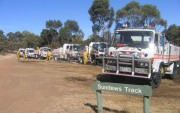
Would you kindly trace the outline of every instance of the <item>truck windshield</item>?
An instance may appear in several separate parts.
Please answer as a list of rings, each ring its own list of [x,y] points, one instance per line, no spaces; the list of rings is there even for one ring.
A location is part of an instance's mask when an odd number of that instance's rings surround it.
[[[105,47],[106,49],[106,44],[104,43],[100,43],[99,46],[99,50],[100,52],[104,52]]]
[[[105,47],[106,49],[106,44],[104,43],[100,43],[98,44],[93,44],[93,49],[97,51],[99,50],[100,52],[104,52]]]
[[[114,46],[115,46],[120,43],[121,44],[123,44],[125,46],[135,47],[142,48],[148,48],[149,46],[149,42],[152,40],[153,36],[153,32],[151,31],[118,31],[120,32],[116,33],[114,42]]]
[[[80,47],[80,45],[74,45],[73,47],[73,51],[78,51]]]
[[[51,49],[49,48],[44,48],[45,53],[46,52],[51,51]]]
[[[34,53],[34,50],[29,50],[29,53]]]

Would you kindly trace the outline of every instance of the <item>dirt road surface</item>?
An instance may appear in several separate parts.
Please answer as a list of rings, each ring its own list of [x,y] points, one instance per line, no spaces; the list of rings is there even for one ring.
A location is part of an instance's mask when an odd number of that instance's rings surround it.
[[[5,56],[0,56],[0,113],[97,113],[96,98],[95,91],[92,90],[90,86],[96,79],[96,77],[101,71],[101,66],[84,65],[73,62],[61,62],[37,60],[30,59],[24,61],[23,59],[17,60],[15,55],[10,54]],[[153,95],[150,99],[150,113],[180,113],[180,76],[173,81],[167,79],[163,79],[160,87],[153,90]],[[103,92],[103,113],[143,113],[143,101],[142,97],[136,96],[117,94],[118,93]]]

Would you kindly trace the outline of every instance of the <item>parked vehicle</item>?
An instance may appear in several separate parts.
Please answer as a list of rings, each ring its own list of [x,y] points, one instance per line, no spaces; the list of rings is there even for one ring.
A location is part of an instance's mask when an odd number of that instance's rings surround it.
[[[64,44],[63,47],[61,47],[57,49],[56,49],[52,52],[52,56],[55,60],[60,59],[69,60],[67,61],[73,60],[77,60],[78,56],[78,50],[80,46],[80,44]]]
[[[26,48],[25,50],[25,54],[27,58],[35,58],[35,49],[31,48]]]
[[[88,62],[90,62],[96,65],[99,63],[102,63],[102,59],[104,54],[105,54],[105,48],[107,48],[107,43],[105,42],[92,42],[88,45],[90,46],[84,46],[80,47],[78,54],[78,60],[81,64],[83,61],[83,53],[85,49],[88,53],[87,63]]]
[[[21,57],[23,57],[25,50],[24,48],[19,48],[20,56]]]
[[[35,51],[35,58],[38,58],[43,59],[47,58],[47,52],[50,51],[51,53],[51,48],[47,47],[41,47],[40,49],[36,50]]]
[[[165,74],[169,76],[172,80],[175,76],[177,73],[179,65],[180,55],[180,47],[177,46],[168,42],[164,34],[158,32],[153,28],[148,28],[144,29],[140,28],[120,28],[116,30],[116,32],[113,46],[105,50],[105,56],[103,59],[103,68],[102,73],[107,74],[111,74],[112,76],[116,75],[120,76],[124,76],[140,78],[148,79],[150,81],[150,85],[154,88],[156,88],[160,86],[161,80],[165,75]]]

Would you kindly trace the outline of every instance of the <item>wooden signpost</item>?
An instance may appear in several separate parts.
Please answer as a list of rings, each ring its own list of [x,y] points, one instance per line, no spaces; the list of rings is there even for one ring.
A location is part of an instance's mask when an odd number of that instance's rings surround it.
[[[149,97],[152,96],[152,88],[150,86],[146,85],[134,85],[126,84],[112,83],[96,81],[96,82],[91,85],[92,89],[96,90],[97,101],[98,113],[102,113],[102,100],[101,91],[107,91],[120,93],[125,94],[136,95],[143,96],[143,101],[144,113],[149,113]]]

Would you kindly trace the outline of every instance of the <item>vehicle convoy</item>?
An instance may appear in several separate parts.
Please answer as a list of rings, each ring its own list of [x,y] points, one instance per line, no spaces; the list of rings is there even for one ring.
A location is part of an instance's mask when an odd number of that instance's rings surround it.
[[[102,60],[104,53],[105,55],[104,51],[107,46],[107,43],[105,42],[92,42],[88,45],[90,46],[84,46],[82,45],[79,50],[78,55],[79,53],[78,60],[80,63],[83,63],[83,53],[85,49],[88,53],[87,63],[88,62],[90,62],[96,65],[99,63],[102,63]]]
[[[103,68],[102,73],[107,74],[111,74],[113,79],[113,75],[125,76],[132,77],[148,79],[150,84],[152,88],[156,88],[160,85],[162,77],[166,76],[172,79],[173,79],[177,73],[179,67],[180,55],[180,47],[177,46],[168,42],[164,34],[162,33],[157,32],[154,28],[120,28],[116,30],[113,46],[109,48],[105,49],[105,56],[103,59]]]
[[[63,47],[61,47],[57,49],[56,48],[53,52],[52,50],[51,56],[56,60],[58,60],[62,59],[70,61],[71,60],[77,60],[78,56],[78,50],[80,46],[80,44],[64,44]]]

